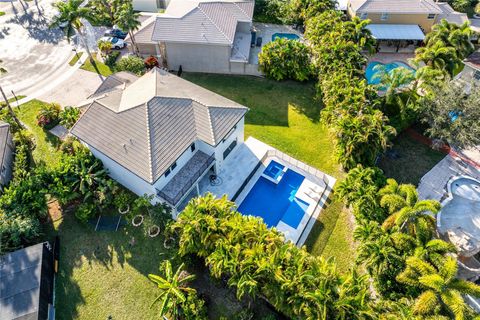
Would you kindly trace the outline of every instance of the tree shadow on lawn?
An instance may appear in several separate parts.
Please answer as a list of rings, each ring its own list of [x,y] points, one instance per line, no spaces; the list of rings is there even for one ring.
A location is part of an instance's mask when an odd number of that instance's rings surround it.
[[[322,104],[320,100],[315,99],[315,85],[311,82],[305,83],[301,83],[293,81],[284,81],[280,82],[260,77],[210,74],[192,73],[184,73],[184,78],[234,101],[246,106],[250,109],[246,116],[246,123],[253,125],[276,126],[289,126],[288,111],[289,107],[295,111],[308,117],[311,121],[315,123],[319,121]]]

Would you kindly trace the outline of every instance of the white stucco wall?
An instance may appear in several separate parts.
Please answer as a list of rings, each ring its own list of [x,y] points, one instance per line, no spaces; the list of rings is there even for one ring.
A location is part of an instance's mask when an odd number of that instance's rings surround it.
[[[235,130],[222,142],[221,142],[216,146],[215,150],[216,166],[218,171],[222,166],[223,164],[223,154],[224,152],[236,138],[237,140],[237,144],[236,149],[240,144],[244,142],[244,118],[238,122],[238,123]]]
[[[133,0],[133,9],[137,11],[152,12],[158,12],[160,8],[157,7],[157,1],[155,0]]]
[[[5,185],[10,181],[12,177],[13,167],[13,159],[14,149],[15,149],[12,137],[11,132],[9,132],[7,137],[7,141],[5,149],[3,156],[3,166],[0,170],[0,183],[1,185]]]
[[[116,162],[111,159],[107,157],[102,153],[91,146],[87,145],[90,150],[95,157],[102,161],[104,167],[108,169],[108,172],[111,178],[112,178],[125,187],[136,194],[140,196],[146,194],[150,195],[156,193],[154,187],[150,184],[144,180],[132,173]]]
[[[166,47],[168,68],[172,70],[178,70],[179,66],[182,66],[183,71],[215,73],[229,73],[229,61],[231,53],[231,46],[210,45],[175,43],[166,43]]]

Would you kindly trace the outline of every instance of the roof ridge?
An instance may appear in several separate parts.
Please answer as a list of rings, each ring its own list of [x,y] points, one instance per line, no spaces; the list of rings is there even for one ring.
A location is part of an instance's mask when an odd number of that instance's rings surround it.
[[[149,159],[148,164],[150,179],[151,182],[154,182],[152,160],[151,142],[152,140],[150,129],[150,119],[149,115],[150,107],[148,103],[150,100],[149,101],[145,103],[146,115],[146,128],[148,139],[147,147],[148,157]]]
[[[232,2],[245,16],[249,17],[249,15],[237,4],[240,2]],[[247,1],[242,1],[242,3],[249,2]]]
[[[211,18],[203,9],[202,11],[201,5],[206,3],[202,2],[200,2],[197,7],[205,16],[215,27],[228,41],[233,42],[233,39],[230,39],[225,33]],[[219,2],[219,3],[223,8],[223,3]]]
[[[210,107],[196,100],[197,99],[190,98],[191,101],[194,102],[207,109],[207,113],[209,125],[209,131],[211,135],[213,141],[215,142],[215,136],[214,134],[212,122],[210,114]],[[198,119],[194,119],[196,123],[197,120]],[[193,109],[193,104],[192,107]],[[195,116],[195,113],[194,114]]]

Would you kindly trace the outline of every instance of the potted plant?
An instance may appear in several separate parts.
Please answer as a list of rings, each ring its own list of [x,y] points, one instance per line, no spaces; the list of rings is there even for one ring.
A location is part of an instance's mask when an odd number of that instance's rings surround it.
[[[131,197],[130,196],[126,191],[122,191],[117,195],[116,195],[113,202],[119,213],[123,215],[128,213],[130,210]]]
[[[136,227],[140,226],[144,222],[144,218],[143,215],[137,214],[139,215],[135,215],[132,220],[132,225]]]

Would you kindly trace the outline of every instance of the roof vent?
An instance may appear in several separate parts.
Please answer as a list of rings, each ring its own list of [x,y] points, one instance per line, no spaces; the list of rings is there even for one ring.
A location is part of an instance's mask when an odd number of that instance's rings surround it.
[[[124,148],[125,152],[127,152],[127,148],[126,144],[122,144],[123,148]]]
[[[133,146],[134,142],[133,138],[128,139],[130,140],[130,144],[132,144]]]

